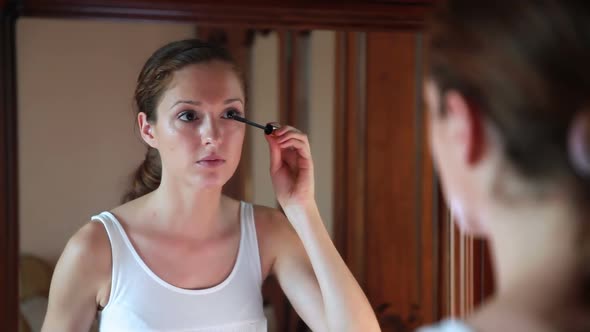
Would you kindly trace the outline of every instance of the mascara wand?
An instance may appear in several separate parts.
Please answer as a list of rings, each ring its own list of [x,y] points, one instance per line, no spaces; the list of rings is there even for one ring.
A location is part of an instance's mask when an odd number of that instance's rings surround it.
[[[242,117],[238,116],[235,111],[230,110],[227,114],[226,117],[227,119],[231,119],[262,129],[266,135],[268,135],[272,134],[275,129],[277,129],[277,127],[276,127],[271,124],[267,124],[264,126],[260,124],[254,122]]]

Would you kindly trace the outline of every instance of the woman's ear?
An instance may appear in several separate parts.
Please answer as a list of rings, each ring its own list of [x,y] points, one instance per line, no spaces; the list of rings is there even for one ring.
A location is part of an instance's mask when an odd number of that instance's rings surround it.
[[[466,166],[474,166],[481,161],[485,151],[485,133],[483,119],[481,114],[473,104],[468,102],[464,96],[457,91],[451,90],[445,94],[444,98],[445,110],[448,123],[448,134],[451,142],[453,142],[461,158],[466,164]]]
[[[153,148],[157,148],[157,140],[155,134],[155,128],[152,123],[147,120],[147,115],[143,112],[139,112],[137,118],[139,128],[142,139],[150,146]]]

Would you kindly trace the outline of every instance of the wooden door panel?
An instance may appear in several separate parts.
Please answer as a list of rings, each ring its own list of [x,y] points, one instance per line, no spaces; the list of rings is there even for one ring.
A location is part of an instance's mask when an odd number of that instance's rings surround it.
[[[367,259],[366,276],[367,293],[377,307],[384,331],[402,331],[435,319],[436,313],[436,225],[437,215],[434,209],[434,193],[435,184],[431,161],[427,149],[424,116],[421,93],[422,47],[420,33],[375,33],[367,35],[367,156],[366,255]]]

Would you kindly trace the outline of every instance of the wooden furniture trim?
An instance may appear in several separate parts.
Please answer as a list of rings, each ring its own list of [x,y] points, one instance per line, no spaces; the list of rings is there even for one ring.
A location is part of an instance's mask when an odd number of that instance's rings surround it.
[[[337,36],[336,49],[336,90],[334,119],[335,151],[334,161],[335,165],[341,165],[334,172],[334,198],[335,241],[337,246],[352,272],[361,286],[366,289],[365,278],[366,258],[366,234],[364,224],[366,217],[366,188],[367,184],[365,179],[366,139],[366,34],[357,32],[339,32]]]
[[[15,28],[17,15],[15,3],[2,0],[0,12],[0,326],[7,331],[17,331],[18,317],[18,270],[19,244],[18,221],[18,155],[16,73]]]
[[[192,22],[223,25],[268,27],[267,28],[281,27],[292,29],[332,29],[358,31],[363,30],[412,30],[422,28],[424,19],[431,7],[431,1],[361,1],[336,1],[286,0],[282,1],[246,0],[241,1],[185,0],[160,1],[138,0],[28,0],[19,1],[19,14],[27,16],[50,17],[97,18],[156,20],[180,22]]]

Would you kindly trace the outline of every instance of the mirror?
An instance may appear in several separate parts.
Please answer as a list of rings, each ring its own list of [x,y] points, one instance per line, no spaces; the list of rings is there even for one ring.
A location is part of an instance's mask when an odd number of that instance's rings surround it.
[[[131,174],[144,158],[146,149],[138,134],[132,106],[136,78],[144,63],[154,50],[170,41],[192,37],[219,38],[219,30],[188,24],[153,22],[23,18],[17,21],[18,138],[20,243],[21,256],[20,293],[21,319],[31,331],[39,331],[45,312],[48,288],[52,270],[67,241],[91,216],[119,205],[123,194],[129,184]],[[291,52],[290,45],[295,45],[296,55],[286,55],[300,59],[290,80],[295,84],[297,93],[291,97],[296,109],[297,126],[309,134],[316,171],[317,200],[327,228],[333,233],[333,188],[335,83],[335,58],[336,32],[319,30],[300,33],[286,31],[233,29],[231,33],[249,37],[246,44],[237,44],[245,50],[239,57],[246,64],[248,91],[247,117],[260,123],[281,120],[287,100],[280,92],[284,57],[280,52]],[[269,161],[267,144],[261,132],[248,129],[240,171],[242,175],[237,189],[241,196],[236,198],[267,206],[276,206],[268,169]],[[272,305],[268,304],[269,331],[277,330]]]
[[[136,73],[152,51],[170,40],[198,36],[227,43],[249,67],[249,117],[260,122],[275,120],[295,125],[309,134],[316,168],[316,191],[321,213],[341,255],[365,291],[379,319],[383,331],[407,331],[454,313],[463,314],[489,293],[484,244],[458,237],[446,213],[427,148],[421,90],[426,50],[421,28],[431,1],[353,1],[347,6],[325,0],[302,4],[298,1],[224,1],[223,7],[199,1],[192,3],[168,1],[130,2],[32,1],[15,9],[1,1],[6,24],[1,26],[0,45],[8,61],[0,62],[0,74],[7,83],[0,95],[0,125],[5,134],[0,136],[0,149],[6,153],[6,164],[0,163],[2,196],[0,244],[8,244],[0,257],[0,289],[8,296],[0,297],[0,325],[16,331],[16,235],[20,233],[21,254],[34,254],[33,262],[20,261],[21,298],[18,311],[25,307],[37,317],[43,314],[43,300],[27,301],[40,293],[46,279],[40,277],[34,292],[24,293],[22,276],[48,275],[66,241],[91,215],[118,204],[132,169],[142,160],[145,149],[135,131],[131,99]],[[267,173],[267,153],[260,134],[248,132],[239,174],[226,188],[251,202],[275,205]],[[281,331],[306,331],[287,306],[275,305],[281,298],[265,288]],[[16,66],[11,66],[13,22],[16,22]],[[160,22],[155,20],[206,22],[215,26]],[[18,88],[18,109],[11,97],[15,81]],[[77,18],[71,19],[39,19],[32,16]],[[308,30],[312,27],[338,29],[338,31]],[[257,29],[235,29],[240,24]]]

